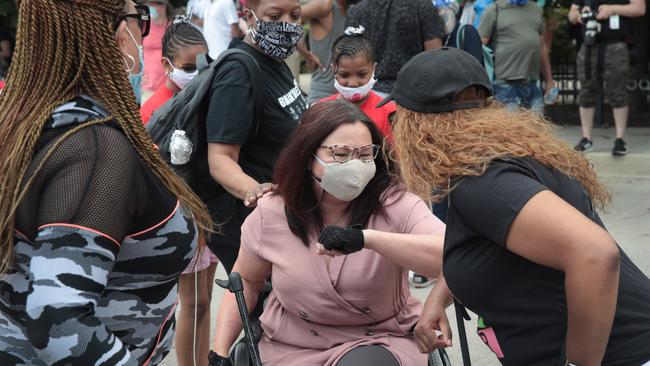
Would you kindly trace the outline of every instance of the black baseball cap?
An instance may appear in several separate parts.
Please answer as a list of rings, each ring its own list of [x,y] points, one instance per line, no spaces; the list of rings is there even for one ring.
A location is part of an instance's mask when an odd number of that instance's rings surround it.
[[[381,102],[377,105],[377,109],[392,100],[401,106],[413,111],[427,113],[441,113],[455,110],[482,107],[483,103],[473,101],[469,102],[452,103],[453,97],[459,92],[470,86],[483,86],[492,96],[492,88],[489,78],[485,69],[474,56],[460,49],[444,47],[440,49],[423,52],[415,56],[400,69],[393,91]]]

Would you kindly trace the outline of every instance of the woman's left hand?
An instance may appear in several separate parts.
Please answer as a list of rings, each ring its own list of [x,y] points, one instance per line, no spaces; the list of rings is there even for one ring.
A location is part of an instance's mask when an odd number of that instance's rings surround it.
[[[263,183],[255,186],[248,190],[245,194],[244,205],[247,207],[252,208],[256,207],[258,198],[262,198],[265,194],[272,192],[276,187],[271,183]]]

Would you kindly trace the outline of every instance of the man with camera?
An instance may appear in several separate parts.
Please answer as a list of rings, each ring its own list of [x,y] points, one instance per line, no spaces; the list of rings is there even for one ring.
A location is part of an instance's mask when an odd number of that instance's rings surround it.
[[[615,157],[627,154],[626,144],[623,140],[629,112],[629,98],[626,88],[629,60],[628,50],[624,40],[631,35],[632,28],[631,18],[645,15],[645,0],[574,0],[568,16],[571,24],[583,24],[584,34],[584,40],[577,57],[577,67],[580,84],[579,101],[583,137],[575,147],[576,150],[585,152],[591,150],[593,145],[592,138],[593,121],[595,113],[595,106],[599,95],[604,92],[605,102],[612,106],[616,129],[616,138],[612,153]]]

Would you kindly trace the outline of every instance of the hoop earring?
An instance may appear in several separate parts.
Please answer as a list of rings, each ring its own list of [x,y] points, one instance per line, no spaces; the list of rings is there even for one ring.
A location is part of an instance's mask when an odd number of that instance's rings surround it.
[[[132,66],[130,66],[125,58],[123,58],[124,64],[125,62],[126,69],[125,71],[129,72],[133,71],[136,65],[136,64],[135,60],[133,56],[127,54],[126,57],[128,57],[132,62]]]

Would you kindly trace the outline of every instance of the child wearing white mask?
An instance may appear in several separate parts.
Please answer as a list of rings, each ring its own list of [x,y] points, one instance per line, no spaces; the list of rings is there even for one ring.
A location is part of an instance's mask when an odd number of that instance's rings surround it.
[[[199,30],[192,26],[188,19],[183,16],[179,16],[174,20],[172,25],[167,29],[162,39],[162,56],[161,63],[166,76],[165,82],[161,84],[151,97],[145,102],[141,108],[141,116],[144,124],[147,124],[154,111],[161,106],[189,83],[198,73],[196,62],[196,56],[202,53],[207,53],[208,51],[206,40]]]
[[[390,137],[391,125],[390,121],[396,110],[396,105],[392,102],[377,108],[377,104],[384,99],[371,90],[375,82],[374,73],[376,65],[372,44],[363,34],[365,29],[361,26],[351,26],[346,29],[343,35],[336,40],[332,47],[332,65],[335,75],[334,86],[339,93],[323,99],[320,101],[337,100],[346,100],[357,105],[375,124],[385,137]]]

